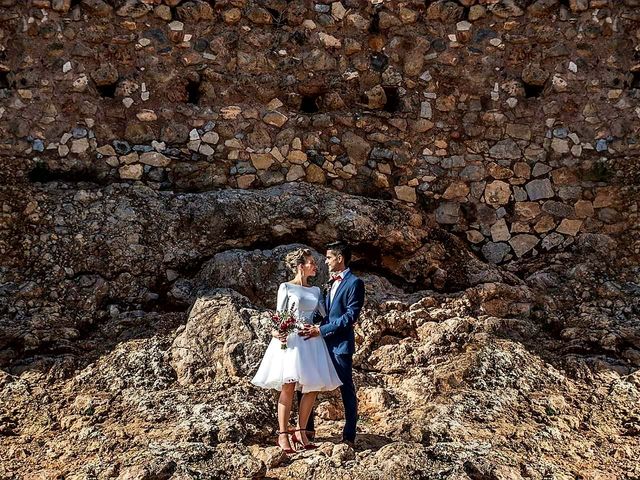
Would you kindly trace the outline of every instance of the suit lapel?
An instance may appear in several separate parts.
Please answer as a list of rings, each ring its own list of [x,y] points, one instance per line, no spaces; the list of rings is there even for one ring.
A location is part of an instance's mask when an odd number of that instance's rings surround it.
[[[347,272],[344,277],[340,282],[340,283],[337,288],[335,294],[333,298],[333,301],[331,301],[330,308],[332,309],[337,302],[338,298],[338,297],[343,289],[345,284],[350,280],[351,272]]]
[[[330,289],[328,289],[326,293],[324,301],[325,301],[325,311],[327,312],[327,316],[330,309]]]

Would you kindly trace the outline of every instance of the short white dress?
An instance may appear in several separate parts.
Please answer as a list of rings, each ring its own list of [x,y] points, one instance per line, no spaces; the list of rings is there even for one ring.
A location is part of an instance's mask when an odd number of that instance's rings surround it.
[[[330,391],[342,385],[331,360],[330,355],[324,340],[321,336],[313,337],[306,340],[293,331],[287,338],[287,349],[282,349],[280,340],[273,338],[269,344],[257,372],[251,381],[255,385],[263,388],[281,390],[283,383],[297,383],[296,388],[304,393],[316,391]],[[311,324],[316,310],[325,315],[321,292],[318,287],[307,287],[286,282],[280,285],[277,296],[277,310],[282,311],[291,309],[300,321]]]

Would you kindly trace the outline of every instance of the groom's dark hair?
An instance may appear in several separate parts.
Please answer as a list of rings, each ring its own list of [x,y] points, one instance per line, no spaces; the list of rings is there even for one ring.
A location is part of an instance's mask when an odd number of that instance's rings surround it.
[[[352,255],[350,246],[346,242],[339,241],[328,244],[325,249],[339,253],[343,257],[345,266],[346,267],[350,265]]]

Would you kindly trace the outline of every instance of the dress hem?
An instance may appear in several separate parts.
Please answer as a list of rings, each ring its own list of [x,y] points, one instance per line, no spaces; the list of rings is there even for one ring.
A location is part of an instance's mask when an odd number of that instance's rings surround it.
[[[325,385],[321,386],[315,386],[301,385],[297,380],[293,380],[289,382],[281,382],[264,384],[251,381],[252,384],[258,387],[266,389],[274,389],[281,392],[283,384],[292,383],[296,384],[295,390],[302,391],[302,393],[315,392],[323,392],[332,391],[339,387],[343,384],[341,383],[334,386],[329,386]]]

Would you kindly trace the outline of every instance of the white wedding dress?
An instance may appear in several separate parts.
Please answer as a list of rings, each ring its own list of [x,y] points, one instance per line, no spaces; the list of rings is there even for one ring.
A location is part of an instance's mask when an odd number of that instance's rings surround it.
[[[308,392],[333,390],[342,384],[333,365],[324,339],[320,336],[305,339],[294,332],[287,337],[287,349],[282,349],[280,340],[272,338],[259,367],[257,372],[251,381],[254,385],[265,388],[281,390],[283,383],[297,383],[296,388],[304,393]],[[277,310],[282,311],[291,309],[299,320],[309,324],[313,323],[314,312],[319,311],[323,316],[325,315],[321,292],[318,287],[306,287],[286,282],[280,285],[277,296]]]

